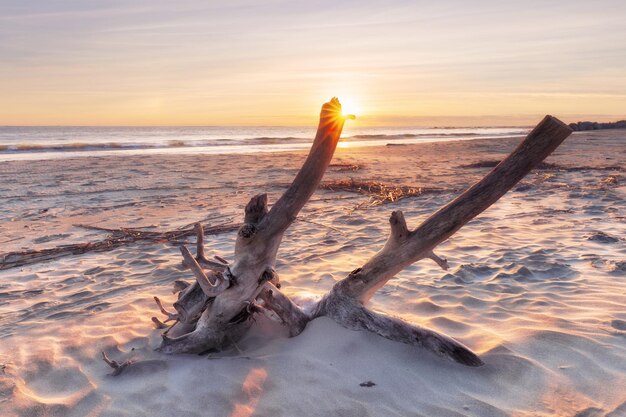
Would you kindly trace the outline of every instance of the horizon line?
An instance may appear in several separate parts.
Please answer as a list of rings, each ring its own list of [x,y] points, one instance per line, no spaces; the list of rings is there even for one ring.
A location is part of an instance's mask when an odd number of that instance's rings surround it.
[[[483,127],[506,128],[531,127],[535,125],[531,121],[518,123],[505,123],[506,119],[533,119],[544,117],[536,114],[519,115],[481,115],[471,116],[467,115],[459,116],[391,116],[387,117],[376,116],[374,120],[367,122],[369,118],[357,117],[357,121],[352,121],[346,126],[366,128],[388,128],[392,127],[421,128],[476,128]],[[317,125],[317,121],[309,123],[287,124],[268,124],[264,123],[256,124],[251,123],[237,124],[228,123],[222,124],[196,124],[192,123],[170,124],[128,124],[122,123],[98,124],[0,124],[0,128],[22,128],[26,127],[53,128],[91,127],[96,128],[145,128],[152,127],[175,128],[209,128],[218,127],[225,128],[232,127],[239,128],[252,127],[275,128],[313,128]],[[577,114],[568,114],[570,115],[555,116],[562,120],[569,120],[565,124],[583,122],[612,123],[626,120],[626,115],[589,114],[584,116]],[[444,118],[451,119],[448,123],[436,124],[420,124],[419,118],[425,121]],[[495,119],[493,123],[483,120],[491,118]],[[407,123],[410,119],[415,119],[415,123]],[[468,121],[467,125],[462,123],[464,119]],[[385,119],[391,120],[388,122],[381,122]],[[454,119],[461,123],[454,123]],[[394,119],[399,121],[394,124]],[[472,120],[478,123],[471,123]]]

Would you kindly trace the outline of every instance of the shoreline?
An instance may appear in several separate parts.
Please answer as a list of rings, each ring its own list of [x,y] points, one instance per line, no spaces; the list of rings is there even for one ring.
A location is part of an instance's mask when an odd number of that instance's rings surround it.
[[[82,151],[77,151],[70,147],[65,150],[18,150],[0,151],[0,162],[19,161],[40,161],[54,159],[68,159],[72,158],[116,156],[120,157],[142,155],[251,155],[261,153],[267,154],[304,151],[308,151],[312,142],[296,142],[289,144],[267,144],[255,147],[255,144],[234,145],[184,146],[173,145],[169,146],[141,147],[118,147],[114,146],[100,147],[81,146]],[[360,140],[340,141],[337,149],[348,148],[363,148],[389,146],[399,146],[435,143],[458,142],[476,140],[501,140],[523,138],[525,135],[505,135],[497,137],[473,136],[464,138],[459,137],[417,138]],[[94,151],[98,154],[88,155],[83,155]]]
[[[125,128],[74,128],[60,129],[40,128],[5,130],[0,129],[0,160],[36,160],[78,157],[89,155],[176,154],[202,153],[207,154],[233,154],[279,152],[309,149],[315,130],[300,127],[288,128],[255,127],[245,128],[154,128],[133,129]],[[359,147],[384,145],[388,143],[403,144],[424,143],[487,138],[503,138],[527,134],[528,128],[449,128],[441,129],[386,127],[347,127],[344,131],[340,146]]]
[[[116,224],[107,217],[104,226],[136,226],[140,217],[139,225],[176,224],[183,222],[180,213],[189,211],[186,205],[191,198],[206,201],[213,194],[217,200],[234,198],[234,206],[244,207],[247,197],[260,192],[268,192],[271,201],[290,180],[288,176],[296,174],[308,151],[302,150],[253,154],[163,154],[103,155],[33,161],[28,160],[6,161],[0,165],[0,181],[7,185],[0,189],[0,196],[6,200],[5,210],[0,209],[0,232],[4,232],[3,242],[8,243],[1,253],[30,248],[45,248],[33,233],[46,226],[50,235],[83,236],[72,231],[72,223],[90,224],[100,217],[89,215],[90,210],[118,212],[127,223]],[[486,170],[466,169],[462,167],[486,160],[498,160],[510,152],[522,138],[514,137],[495,141],[491,139],[456,140],[389,146],[337,148],[332,164],[344,164],[365,168],[346,172],[332,168],[325,175],[324,180],[354,179],[429,188],[441,188],[453,193],[464,189],[483,174]],[[562,149],[574,142],[580,150],[574,153],[559,149],[545,161],[550,162],[565,154],[572,166],[619,166],[621,134],[579,132],[568,139]],[[397,169],[386,170],[388,164],[414,166],[413,174],[400,179]],[[78,214],[63,215],[58,205],[76,205]],[[589,157],[595,153],[596,140],[604,140],[603,156]],[[126,207],[144,210],[141,216],[130,215]],[[33,203],[32,209],[20,214],[12,211]],[[62,221],[46,224],[52,213],[61,217]],[[229,218],[237,218],[238,213],[234,207],[226,210]],[[204,218],[215,204],[210,204],[205,212],[198,212],[196,218]],[[58,243],[75,243],[60,238]]]

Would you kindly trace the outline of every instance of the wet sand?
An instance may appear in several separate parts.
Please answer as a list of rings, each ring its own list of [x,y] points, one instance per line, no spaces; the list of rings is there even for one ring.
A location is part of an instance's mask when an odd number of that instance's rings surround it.
[[[0,415],[5,416],[466,416],[626,416],[626,177],[626,131],[614,130],[573,134],[547,161],[548,165],[533,172],[501,200],[438,248],[439,254],[448,258],[450,269],[444,272],[428,259],[407,268],[375,295],[370,307],[453,336],[480,354],[487,365],[474,369],[451,363],[423,351],[369,334],[347,330],[324,318],[315,320],[297,338],[287,339],[279,326],[259,319],[252,332],[237,345],[244,352],[229,351],[213,357],[189,355],[166,356],[152,351],[161,337],[149,318],[159,315],[151,296],[172,302],[171,282],[192,277],[181,268],[178,248],[166,243],[131,244],[108,252],[90,253],[0,272]],[[306,152],[253,155],[154,155],[3,163],[0,167],[0,254],[103,239],[107,233],[79,228],[74,224],[171,230],[199,221],[216,225],[241,220],[244,205],[252,195],[268,191],[270,203],[276,200],[296,173]],[[285,292],[297,299],[319,296],[381,248],[388,234],[387,218],[392,210],[402,209],[411,228],[490,170],[487,166],[509,154],[520,138],[365,148],[339,148],[324,181],[349,179],[382,181],[387,184],[442,188],[437,192],[368,208],[369,196],[342,191],[318,190],[286,235],[278,255],[277,269]],[[230,259],[235,233],[207,237],[207,253]],[[99,356],[102,349],[118,360],[132,359],[138,362],[115,378]]]

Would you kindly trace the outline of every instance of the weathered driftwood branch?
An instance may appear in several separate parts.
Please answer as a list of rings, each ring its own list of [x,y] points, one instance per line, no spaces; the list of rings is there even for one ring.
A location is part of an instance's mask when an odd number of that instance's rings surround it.
[[[301,333],[311,319],[311,315],[306,313],[297,305],[286,296],[279,291],[271,282],[267,282],[259,295],[259,298],[267,309],[274,311],[284,325],[289,329],[289,333],[291,337],[295,336]]]
[[[255,313],[251,308],[266,282],[271,281],[279,284],[274,269],[276,254],[284,232],[316,189],[332,157],[341,133],[345,120],[341,113],[341,107],[337,99],[333,98],[330,102],[323,105],[317,134],[308,157],[292,184],[272,208],[268,211],[266,194],[257,195],[250,200],[245,209],[244,223],[239,230],[235,245],[234,262],[224,269],[224,276],[230,285],[217,294],[210,291],[199,294],[194,284],[185,289],[175,306],[183,323],[192,324],[196,319],[197,314],[201,312],[192,332],[181,334],[182,326],[175,325],[164,339],[159,349],[166,353],[196,353],[212,349],[218,349],[238,339],[247,329],[251,322],[249,318]],[[183,250],[186,264],[191,267],[199,286],[210,290],[204,274],[191,255]],[[196,258],[204,258],[203,248]]]
[[[196,256],[195,260],[208,268],[218,271],[222,271],[227,267],[228,262],[218,256],[215,256],[218,262],[212,261],[206,258],[204,247],[204,237],[205,233],[203,225],[199,222],[194,225],[194,230],[196,233]],[[194,266],[195,262],[188,262],[184,252],[183,257],[185,258],[184,265],[190,267],[196,273],[198,267]],[[188,254],[190,252],[185,248]]]
[[[430,217],[414,230],[409,230],[401,211],[393,212],[390,219],[391,233],[384,247],[362,267],[357,269],[335,285],[312,309],[305,311],[293,302],[277,288],[278,280],[274,267],[277,251],[284,233],[317,187],[332,157],[345,121],[338,101],[333,99],[322,107],[317,134],[307,159],[289,188],[269,211],[266,194],[254,196],[245,208],[244,223],[239,229],[234,252],[234,261],[228,265],[222,258],[208,262],[204,252],[201,227],[196,227],[198,242],[195,259],[186,248],[181,248],[185,264],[190,267],[197,280],[191,285],[177,284],[174,288],[180,291],[175,307],[177,314],[162,309],[169,319],[178,320],[167,332],[159,349],[166,353],[195,353],[221,348],[234,342],[247,331],[255,314],[262,314],[285,325],[292,337],[303,331],[309,321],[319,316],[328,316],[349,329],[371,331],[389,339],[422,347],[439,355],[466,365],[475,366],[482,364],[481,359],[462,344],[447,336],[368,310],[364,305],[381,286],[407,266],[423,258],[429,258],[446,270],[448,262],[433,253],[436,246],[451,236],[464,225],[499,199],[558,146],[572,131],[557,119],[548,116],[534,129],[515,151],[483,179]]]
[[[101,241],[63,245],[48,249],[10,252],[5,254],[0,254],[0,270],[23,266],[56,259],[67,256],[83,254],[89,252],[100,252],[112,250],[118,247],[142,241],[180,243],[180,240],[197,233],[197,229],[193,228],[162,232],[140,230],[136,228],[128,228],[112,229],[80,224],[76,224],[75,227],[109,232],[111,235]],[[203,228],[204,235],[214,235],[228,233],[238,229],[240,224],[227,223]]]
[[[320,116],[320,120],[316,136],[311,148],[309,155],[291,185],[274,205],[260,225],[261,232],[265,238],[281,235],[295,219],[301,209],[311,196],[318,186],[332,158],[344,125],[345,119],[341,113],[341,106],[338,99],[334,98],[329,102],[323,105]]]
[[[452,235],[468,222],[493,204],[514,186],[538,164],[557,148],[572,132],[568,126],[552,116],[546,116],[528,135],[524,141],[486,176],[455,199],[432,215],[413,231],[408,230],[401,211],[392,213],[390,220],[391,232],[385,247],[364,265],[359,272],[340,284],[349,295],[364,301],[368,300],[375,291],[381,287],[396,274],[409,265],[425,257],[430,257],[433,249]]]
[[[193,273],[199,286],[208,297],[215,297],[229,287],[230,283],[226,276],[220,272],[212,271],[208,276],[204,271],[186,247],[181,246],[180,249],[186,263]]]
[[[448,337],[364,310],[362,306],[381,287],[396,274],[409,265],[423,258],[432,258],[444,268],[448,264],[434,254],[433,249],[494,203],[561,144],[563,140],[571,134],[571,129],[557,119],[547,115],[543,120],[510,155],[481,180],[423,222],[419,227],[412,231],[408,230],[403,214],[398,211],[392,213],[390,219],[391,232],[385,246],[362,267],[354,271],[343,280],[337,283],[318,305],[315,316],[326,315],[348,328],[370,330],[388,338],[421,346],[438,354],[464,364],[473,366],[480,365],[482,361],[464,346]]]
[[[102,351],[102,357],[105,362],[108,365],[113,369],[112,376],[116,376],[120,375],[123,371],[133,364],[133,361],[129,360],[122,363],[120,363],[114,360],[112,360],[108,357],[104,351]]]

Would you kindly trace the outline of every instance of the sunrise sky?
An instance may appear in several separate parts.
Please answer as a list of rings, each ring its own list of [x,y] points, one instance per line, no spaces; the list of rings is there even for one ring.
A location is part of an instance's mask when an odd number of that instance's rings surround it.
[[[353,103],[362,125],[523,125],[536,122],[538,117],[549,112],[569,122],[581,119],[612,120],[626,117],[626,1],[270,1],[145,0],[139,1],[43,1],[1,0],[0,5],[0,125],[306,125],[315,121],[321,103],[334,95]]]

